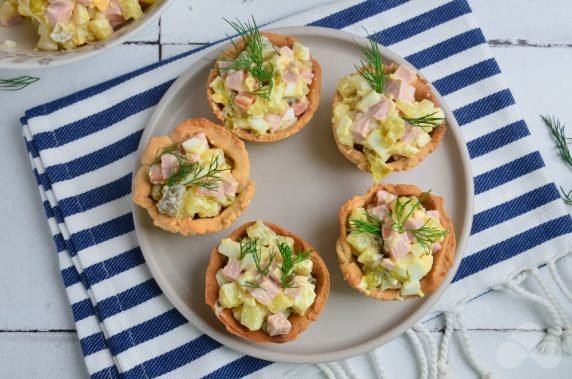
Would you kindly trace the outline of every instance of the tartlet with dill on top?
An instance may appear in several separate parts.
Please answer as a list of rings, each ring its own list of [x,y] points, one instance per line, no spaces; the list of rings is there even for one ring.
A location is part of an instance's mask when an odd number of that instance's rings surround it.
[[[265,342],[282,343],[293,340],[309,326],[311,322],[317,319],[324,306],[330,290],[330,278],[326,265],[311,245],[298,236],[277,225],[264,221],[252,221],[241,226],[224,239],[212,250],[206,274],[205,301],[230,333],[255,342]]]
[[[248,154],[242,141],[223,127],[204,119],[190,119],[179,124],[169,136],[157,136],[151,138],[142,155],[141,164],[134,181],[133,201],[147,210],[155,225],[169,232],[185,235],[212,233],[226,228],[235,221],[250,202],[254,194],[255,184],[250,178],[250,164]]]
[[[402,64],[398,66],[394,64],[384,65],[377,43],[370,40],[368,45],[362,48],[362,57],[361,64],[356,66],[357,72],[343,78],[339,81],[333,101],[333,114],[332,125],[334,137],[339,149],[344,156],[363,170],[372,173],[374,180],[378,182],[392,171],[408,170],[418,164],[429,154],[437,148],[446,130],[444,114],[427,81],[422,78],[409,66]]]
[[[345,279],[351,286],[367,296],[381,300],[398,300],[425,296],[435,291],[439,287],[453,263],[456,247],[456,241],[452,223],[446,211],[443,198],[428,192],[422,192],[417,186],[401,184],[374,184],[365,195],[352,197],[341,207],[339,215],[340,235],[336,244],[336,250],[340,267]]]
[[[242,139],[261,143],[277,141],[289,137],[303,128],[311,119],[319,104],[321,84],[321,68],[317,61],[311,56],[309,48],[301,44],[294,37],[267,32],[260,32],[255,21],[243,23],[237,20],[228,22],[241,37],[237,42],[231,39],[232,47],[220,54],[208,78],[207,93],[210,106],[215,116],[230,130]]]

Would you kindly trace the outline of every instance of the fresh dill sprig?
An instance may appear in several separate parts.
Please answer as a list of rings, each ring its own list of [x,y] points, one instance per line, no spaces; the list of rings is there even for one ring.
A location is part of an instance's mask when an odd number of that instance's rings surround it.
[[[405,222],[410,218],[415,210],[421,203],[421,201],[417,199],[410,198],[404,201],[397,197],[393,213],[387,213],[390,218],[391,218],[392,222],[391,228],[395,231],[399,233],[405,233],[404,226]],[[407,206],[410,205],[410,208],[407,212]]]
[[[243,283],[245,284],[241,284],[241,286],[252,288],[256,288],[265,289],[257,282],[255,282],[247,281]]]
[[[310,249],[310,251],[302,250],[295,253],[289,245],[284,242],[278,242],[277,240],[276,244],[280,253],[282,257],[282,265],[278,267],[282,271],[281,278],[281,284],[283,288],[296,288],[292,286],[293,274],[294,265],[303,261],[309,258],[312,252]]]
[[[378,44],[372,40],[368,40],[369,44],[361,47],[362,53],[362,57],[360,60],[360,66],[354,65],[357,71],[369,84],[377,93],[383,93],[386,76],[384,69]]]
[[[565,137],[565,125],[561,123],[559,119],[553,116],[541,115],[541,117],[544,122],[549,129],[555,142],[556,147],[561,158],[571,169],[572,167],[572,155],[569,148],[568,143],[569,138]]]
[[[170,187],[178,183],[185,185],[189,185],[193,186],[202,187],[208,190],[215,191],[219,188],[222,178],[218,175],[222,172],[228,170],[228,168],[219,168],[218,156],[214,156],[206,168],[201,162],[191,161],[186,157],[180,154],[173,154],[177,159],[179,163],[179,171],[169,177],[166,181],[166,185]]]
[[[429,220],[427,220],[424,225],[417,229],[407,230],[409,232],[413,235],[415,239],[426,251],[431,252],[431,246],[436,242],[442,237],[448,234],[448,230],[435,227],[428,226],[427,224]]]
[[[259,88],[251,93],[266,99],[269,99],[273,86],[273,78],[274,68],[270,63],[264,61],[263,52],[263,40],[254,18],[252,18],[252,24],[250,21],[242,22],[237,19],[232,21],[225,18],[224,20],[232,27],[243,40],[244,48],[241,50],[239,46],[231,37],[227,35],[230,40],[237,55],[234,57],[221,57],[220,60],[230,63],[229,65],[221,69],[221,71],[235,70],[236,71],[247,70],[259,83]]]
[[[6,79],[0,79],[0,90],[9,91],[16,91],[22,89],[35,82],[40,79],[36,77],[26,76],[21,76],[16,78]]]
[[[570,190],[567,192],[562,188],[564,187],[560,187],[560,188],[562,195],[563,196],[561,196],[564,202],[568,205],[572,205],[572,190]]]
[[[439,112],[435,111],[435,112],[420,117],[412,118],[402,117],[403,120],[407,122],[413,126],[424,128],[433,128],[437,127],[442,124],[444,117],[432,117]]]
[[[379,236],[381,235],[382,223],[380,219],[376,216],[364,210],[364,214],[367,220],[363,220],[352,218],[351,217],[349,221],[350,229],[350,233],[358,234],[361,233],[367,233]]]
[[[270,268],[276,254],[271,254],[268,264],[263,269],[261,262],[261,247],[258,242],[258,238],[250,240],[249,238],[248,240],[244,239],[240,241],[240,260],[244,259],[249,253],[252,257],[258,272],[263,275],[268,275]]]

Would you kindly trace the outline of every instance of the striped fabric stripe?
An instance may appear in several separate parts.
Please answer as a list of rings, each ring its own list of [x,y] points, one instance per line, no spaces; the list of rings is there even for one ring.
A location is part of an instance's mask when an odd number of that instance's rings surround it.
[[[208,372],[203,363],[200,370],[202,376],[213,378],[241,377],[258,371],[278,376],[293,370],[291,365],[277,364],[232,353],[195,329],[166,300],[149,273],[135,238],[130,203],[132,161],[144,126],[142,122],[176,78],[205,46],[29,110],[22,120],[26,145],[58,253],[63,281],[68,293],[88,371],[93,378],[147,378],[171,375],[193,377],[196,362],[209,359]],[[514,99],[500,78],[500,69],[487,48],[485,38],[472,20],[470,8],[465,0],[437,1],[431,7],[423,0],[356,1],[349,0],[315,9],[278,22],[281,26],[303,24],[363,32],[359,26],[366,23],[375,40],[393,49],[423,71],[450,103],[466,138],[475,174],[476,211],[469,246],[454,281],[438,308],[444,310],[460,302],[483,294],[512,272],[539,265],[564,253],[570,240],[572,223],[554,185],[547,176],[541,156],[532,146],[526,124],[514,110]]]

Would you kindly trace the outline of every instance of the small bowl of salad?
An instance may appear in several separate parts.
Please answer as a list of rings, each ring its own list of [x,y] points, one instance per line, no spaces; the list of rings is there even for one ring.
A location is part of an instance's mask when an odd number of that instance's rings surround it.
[[[156,20],[173,0],[0,0],[0,69],[32,69],[66,64],[86,59],[124,42]]]

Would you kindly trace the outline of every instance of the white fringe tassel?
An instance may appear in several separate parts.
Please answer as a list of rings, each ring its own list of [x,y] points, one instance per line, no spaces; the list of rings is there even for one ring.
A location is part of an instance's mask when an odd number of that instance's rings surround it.
[[[437,364],[437,375],[439,379],[443,379],[447,378],[448,360],[449,347],[449,343],[451,339],[453,331],[453,321],[454,321],[452,312],[445,312],[445,331],[439,348]]]
[[[419,377],[423,379],[427,379],[429,374],[428,369],[427,357],[426,357],[424,349],[420,340],[416,333],[413,329],[410,329],[405,332],[409,338],[414,350],[417,359],[419,363],[420,371],[420,375]]]
[[[548,301],[551,302],[557,313],[560,319],[561,325],[563,325],[563,329],[561,345],[561,350],[563,353],[570,354],[572,353],[572,324],[566,314],[564,310],[557,299],[553,293],[546,284],[545,280],[541,277],[537,268],[531,270],[531,272]]]
[[[547,265],[550,273],[554,281],[555,282],[562,293],[571,304],[572,302],[572,292],[570,292],[564,283],[556,268],[555,262],[549,262]]]
[[[321,364],[317,364],[317,367],[325,374],[328,379],[336,379],[336,377],[335,373],[328,365],[324,363],[319,363]]]
[[[562,335],[562,331],[560,317],[554,306],[550,302],[543,298],[518,286],[515,282],[516,278],[515,279],[506,283],[505,286],[516,294],[526,299],[530,300],[539,304],[548,310],[552,318],[553,324],[552,322],[553,327],[549,327],[542,341],[537,346],[541,353],[550,354],[556,354],[561,352],[560,336]]]
[[[428,379],[436,379],[437,375],[437,359],[436,355],[437,349],[436,344],[431,336],[429,332],[422,323],[419,323],[414,326],[414,330],[420,332],[422,336],[424,336],[427,347],[428,374]]]
[[[484,369],[478,361],[475,353],[471,346],[467,331],[465,326],[463,313],[460,310],[457,314],[457,322],[459,326],[460,335],[461,339],[461,344],[468,362],[479,376],[480,379],[492,379],[492,374]]]

